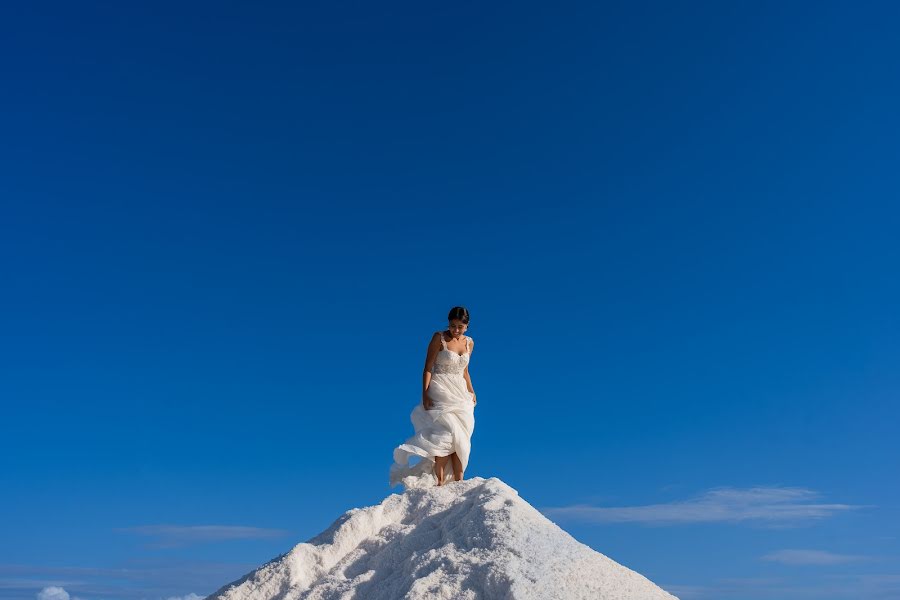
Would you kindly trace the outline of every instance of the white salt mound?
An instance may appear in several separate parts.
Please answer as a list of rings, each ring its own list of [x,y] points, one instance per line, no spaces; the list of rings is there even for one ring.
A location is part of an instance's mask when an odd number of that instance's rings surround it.
[[[349,510],[322,533],[208,597],[213,600],[427,600],[443,599],[490,600],[678,600],[639,574],[628,569],[579,542],[518,496],[517,492],[497,478],[474,478],[437,487],[407,489],[403,494],[391,494],[379,505]]]

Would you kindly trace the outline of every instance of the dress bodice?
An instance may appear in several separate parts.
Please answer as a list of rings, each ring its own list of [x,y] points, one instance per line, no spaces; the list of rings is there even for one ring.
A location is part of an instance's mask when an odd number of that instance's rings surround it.
[[[470,339],[465,337],[467,352],[461,355],[454,351],[448,349],[441,333],[442,350],[438,352],[434,365],[433,374],[439,374],[462,375],[469,362],[471,352],[470,347]]]
[[[456,374],[461,375],[468,364],[469,358],[469,353],[466,353],[461,356],[451,350],[443,349],[438,354],[435,360],[433,373],[438,374]]]

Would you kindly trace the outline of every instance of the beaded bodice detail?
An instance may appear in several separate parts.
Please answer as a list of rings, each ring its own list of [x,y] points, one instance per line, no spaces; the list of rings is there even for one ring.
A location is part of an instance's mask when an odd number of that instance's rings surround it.
[[[437,355],[433,369],[434,374],[462,375],[469,361],[471,351],[469,338],[465,337],[467,351],[461,355],[452,350],[448,349],[442,333],[440,333],[442,345],[442,349]]]

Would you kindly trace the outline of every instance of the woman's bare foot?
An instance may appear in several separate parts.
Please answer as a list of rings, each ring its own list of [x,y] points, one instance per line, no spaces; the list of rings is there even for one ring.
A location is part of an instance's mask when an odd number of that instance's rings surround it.
[[[463,475],[462,464],[457,454],[455,452],[450,455],[451,462],[454,478],[457,481],[463,481]]]
[[[434,474],[437,480],[437,485],[439,486],[443,485],[444,473],[444,469],[449,459],[449,455],[448,457],[435,457]]]

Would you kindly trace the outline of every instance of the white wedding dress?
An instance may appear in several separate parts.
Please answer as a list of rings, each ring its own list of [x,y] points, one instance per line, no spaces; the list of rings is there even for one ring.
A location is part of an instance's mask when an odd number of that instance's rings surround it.
[[[431,410],[425,410],[421,401],[416,405],[410,417],[416,433],[393,451],[394,464],[390,467],[390,488],[402,483],[407,489],[435,486],[438,482],[434,471],[434,458],[448,456],[456,452],[464,472],[468,463],[474,426],[474,394],[469,391],[463,373],[469,363],[471,352],[471,338],[465,337],[466,352],[461,355],[448,349],[442,332],[440,332],[442,347],[436,357],[427,394],[432,401]],[[441,484],[454,480],[451,460],[444,466],[444,479]],[[413,455],[422,459],[414,465],[409,466],[409,460]]]

